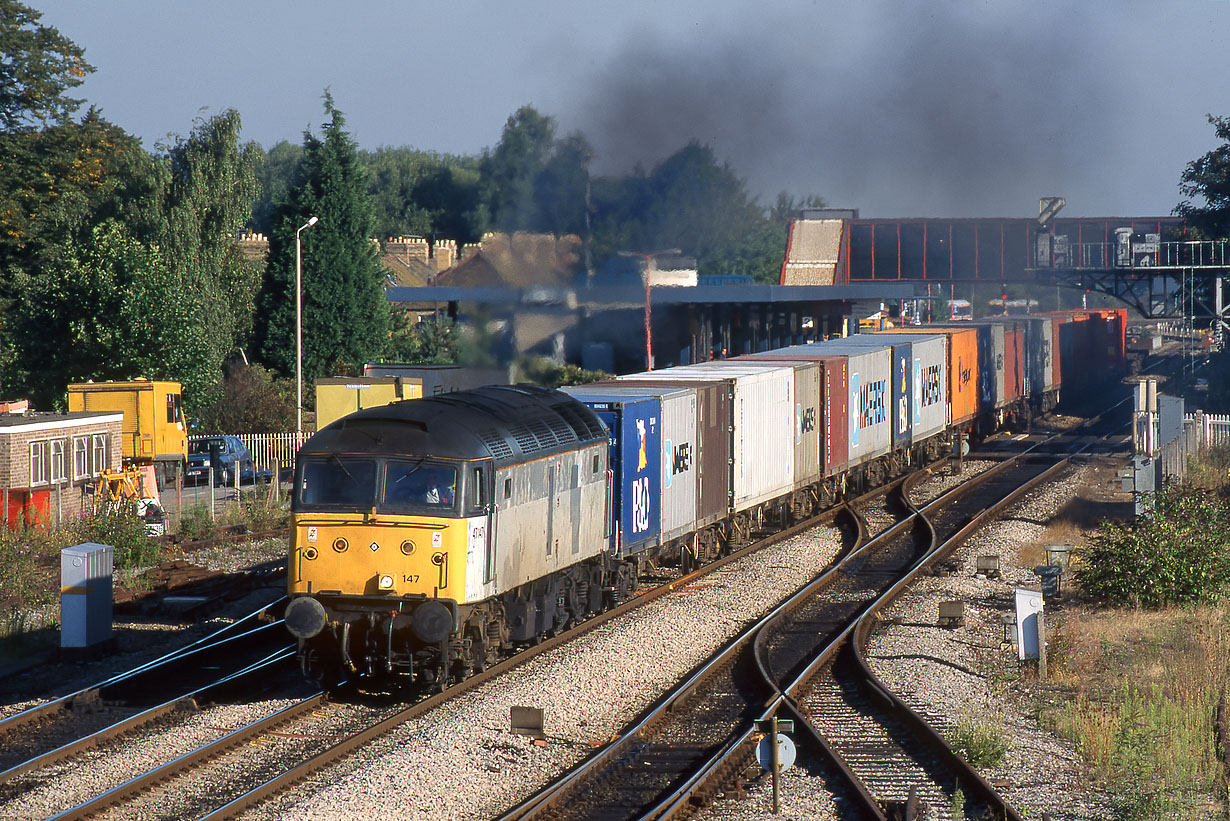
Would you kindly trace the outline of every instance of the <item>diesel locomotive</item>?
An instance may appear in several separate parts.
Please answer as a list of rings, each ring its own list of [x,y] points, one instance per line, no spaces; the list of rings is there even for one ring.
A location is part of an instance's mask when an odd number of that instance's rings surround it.
[[[308,440],[299,452],[296,468],[286,625],[299,640],[303,672],[328,687],[350,673],[437,685],[484,668],[513,644],[532,641],[631,594],[635,585],[634,566],[611,557],[605,549],[609,505],[608,436],[592,410],[560,393],[530,386],[490,387],[363,410],[331,424]]]

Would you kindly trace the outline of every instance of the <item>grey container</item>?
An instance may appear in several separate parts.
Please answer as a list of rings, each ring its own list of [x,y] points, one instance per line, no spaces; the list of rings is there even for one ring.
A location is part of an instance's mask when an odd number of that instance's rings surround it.
[[[113,572],[113,550],[112,546],[93,543],[84,543],[63,549],[61,553],[61,646],[67,648],[80,648],[89,647],[112,638]]]
[[[846,344],[841,340],[832,340],[798,347],[810,351],[846,357],[848,370],[847,378],[849,402],[847,429],[849,448],[848,465],[853,466],[888,454],[892,449],[892,429],[890,413],[892,351],[890,347],[872,348]]]
[[[911,393],[912,441],[916,444],[946,431],[947,418],[947,337],[940,335],[911,335],[912,379]]]
[[[912,338],[904,335],[896,336],[869,334],[859,334],[835,340],[844,345],[873,349],[882,349],[887,347],[891,349],[890,372],[890,396],[888,404],[889,421],[892,438],[893,450],[908,450],[913,443],[913,415],[911,411],[911,398],[913,394]]]
[[[618,377],[620,381],[627,380],[720,380],[726,382],[731,400],[731,510],[739,512],[792,491],[794,486],[794,369],[788,366],[729,361],[714,361]]]
[[[1051,317],[1031,317],[1021,317],[1027,327],[1026,348],[1027,352],[1028,384],[1030,397],[1034,404],[1041,406],[1045,396],[1057,388],[1054,377],[1054,358],[1056,350],[1054,335],[1054,324]]]
[[[623,387],[614,382],[606,382],[600,385],[591,384],[560,388],[564,392],[579,398],[597,394],[616,397],[657,396],[661,403],[661,447],[662,461],[660,479],[660,537],[663,543],[692,531],[697,519],[697,506],[699,465],[696,459],[698,448],[697,392],[693,389],[650,385]]]
[[[820,479],[821,426],[820,415],[822,411],[820,377],[823,371],[816,361],[783,359],[779,361],[768,358],[778,354],[775,349],[763,353],[737,357],[727,361],[762,365],[790,366],[795,374],[793,427],[794,439],[794,485],[796,489],[807,487]]]
[[[908,399],[911,434],[911,444],[917,444],[945,431],[947,412],[947,340],[944,335],[913,334],[907,335],[870,335],[850,337],[851,342],[880,339],[909,339],[911,361]]]

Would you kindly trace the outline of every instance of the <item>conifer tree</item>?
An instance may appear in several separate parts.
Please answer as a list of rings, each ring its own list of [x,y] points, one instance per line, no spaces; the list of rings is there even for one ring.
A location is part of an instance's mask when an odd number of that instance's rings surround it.
[[[344,129],[345,119],[326,91],[324,109],[329,121],[322,126],[323,137],[305,131],[303,156],[285,201],[277,205],[261,302],[261,315],[264,319],[262,349],[266,363],[291,376],[295,371],[296,324],[295,309],[295,233],[315,215],[320,222],[302,232],[303,374],[306,396],[312,380],[348,368],[358,368],[381,354],[389,341],[390,313],[384,289],[386,280],[373,239],[374,215],[368,192],[367,172],[361,164],[355,142]]]

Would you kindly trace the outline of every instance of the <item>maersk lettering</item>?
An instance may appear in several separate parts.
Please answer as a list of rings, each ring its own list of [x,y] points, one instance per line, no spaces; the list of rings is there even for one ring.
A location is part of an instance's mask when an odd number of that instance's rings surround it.
[[[928,366],[923,372],[920,387],[921,407],[928,407],[940,401],[942,392],[942,370],[940,365],[936,364]]]
[[[671,470],[671,475],[677,475],[686,472],[690,469],[692,462],[692,449],[690,443],[682,443],[674,448]]]
[[[886,380],[880,380],[862,385],[859,390],[858,400],[859,404],[859,417],[860,429],[883,423],[886,418],[886,405],[885,401],[886,385]]]

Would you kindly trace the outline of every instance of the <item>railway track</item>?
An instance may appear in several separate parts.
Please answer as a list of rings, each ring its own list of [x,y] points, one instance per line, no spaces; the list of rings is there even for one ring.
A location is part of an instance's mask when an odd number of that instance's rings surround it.
[[[736,640],[627,729],[622,737],[572,772],[503,816],[503,821],[530,818],[668,818],[685,816],[736,780],[752,759],[755,719],[792,715],[810,747],[831,763],[829,778],[845,816],[863,818],[916,817],[921,804],[947,808],[963,801],[966,811],[1011,819],[1020,817],[923,721],[877,682],[860,655],[878,613],[918,574],[943,559],[985,519],[1063,468],[1069,452],[1088,446],[1088,436],[1063,434],[1005,461],[983,475],[917,510],[910,505],[907,517],[871,541],[867,541]]]
[[[293,672],[294,643],[287,641],[281,621],[271,617],[286,603],[283,598],[187,646],[94,685],[20,712],[0,722],[0,798],[8,799],[38,782],[38,772],[156,723],[174,721],[177,715],[195,709],[202,701],[230,699]]]

